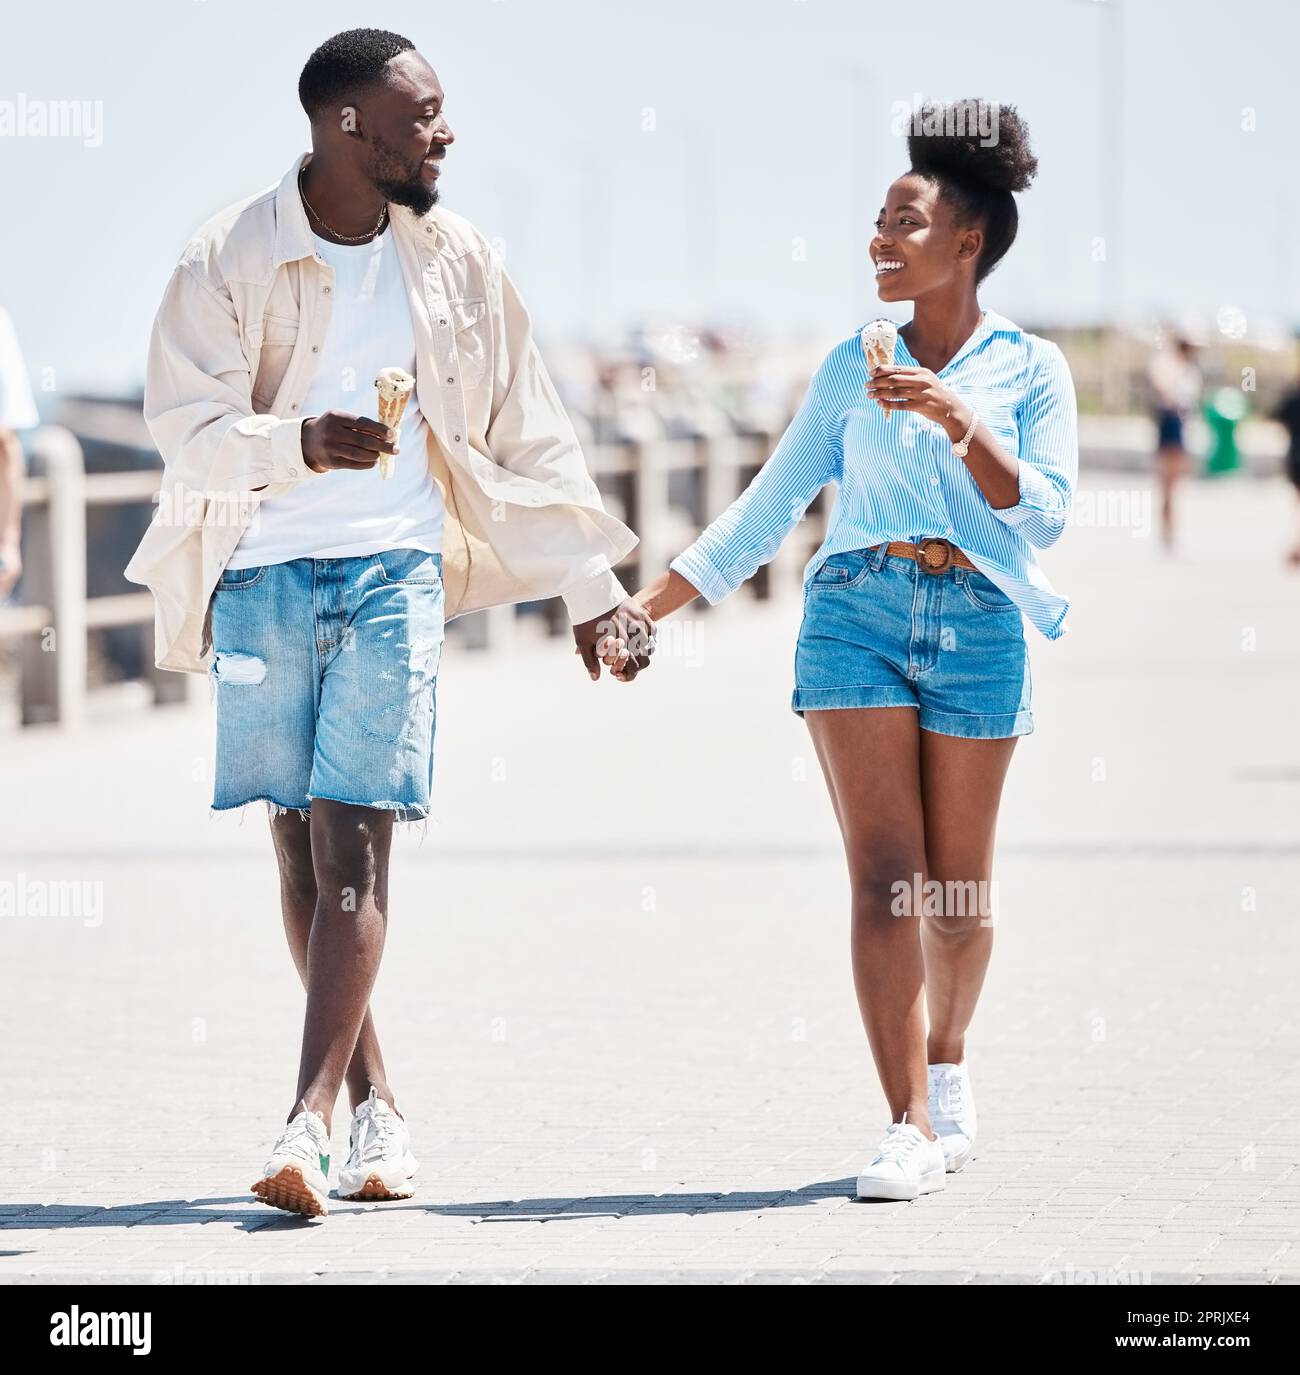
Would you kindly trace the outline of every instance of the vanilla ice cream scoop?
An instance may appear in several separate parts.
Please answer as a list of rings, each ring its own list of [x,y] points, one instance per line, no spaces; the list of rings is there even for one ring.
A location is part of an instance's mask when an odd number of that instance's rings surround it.
[[[892,363],[898,334],[898,328],[894,321],[882,318],[874,320],[862,328],[861,341],[869,368]]]
[[[898,331],[897,323],[880,317],[864,326],[860,335],[861,343],[869,371],[877,367],[893,363]],[[892,419],[892,413],[886,406],[885,411],[887,420]]]
[[[415,386],[415,378],[399,367],[383,368],[374,380],[378,395],[378,420],[397,434],[402,416]],[[387,479],[391,475],[393,455],[381,454],[378,465],[381,478]]]

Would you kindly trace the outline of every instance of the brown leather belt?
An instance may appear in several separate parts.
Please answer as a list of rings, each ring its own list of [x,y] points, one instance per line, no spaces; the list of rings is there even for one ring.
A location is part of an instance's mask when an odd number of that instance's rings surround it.
[[[923,538],[916,543],[902,542],[892,542],[888,544],[886,553],[891,556],[908,558],[918,563],[925,572],[935,574],[946,572],[952,566],[978,571],[969,558],[956,546],[941,538]]]

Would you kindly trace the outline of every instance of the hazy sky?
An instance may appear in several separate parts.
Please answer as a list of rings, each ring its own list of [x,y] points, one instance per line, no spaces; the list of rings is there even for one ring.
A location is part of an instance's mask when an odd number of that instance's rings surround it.
[[[833,340],[875,311],[865,252],[885,186],[905,168],[905,148],[890,128],[896,103],[975,96],[1017,104],[1041,162],[1038,182],[1021,199],[1021,239],[983,289],[982,301],[1027,325],[1093,320],[1117,305],[1129,319],[1236,308],[1253,331],[1300,324],[1297,56],[1300,7],[1291,0],[1123,0],[1123,45],[1105,57],[1110,5],[1096,0],[997,0],[981,6],[937,0],[903,6],[839,0],[459,0],[454,4],[267,0],[66,1],[6,8],[0,63],[0,300],[13,314],[38,390],[125,386],[138,380],[158,295],[188,234],[215,209],[276,181],[309,141],[295,82],[309,50],[334,31],[366,23],[406,33],[439,71],[456,140],[441,181],[443,203],[500,239],[544,339],[604,334],[647,315],[667,324],[720,320]],[[38,101],[88,101],[93,122],[81,138],[34,135],[29,110]],[[1095,261],[1096,237],[1107,236],[1109,261]]]

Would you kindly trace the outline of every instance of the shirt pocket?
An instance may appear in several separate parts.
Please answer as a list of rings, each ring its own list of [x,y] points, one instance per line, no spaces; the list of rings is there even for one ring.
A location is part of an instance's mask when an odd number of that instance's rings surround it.
[[[274,400],[289,364],[299,333],[299,320],[267,313],[260,326],[252,326],[246,335],[248,343],[260,351],[252,392],[252,399],[259,406],[268,410]]]
[[[991,388],[977,392],[968,399],[977,412],[980,420],[1012,455],[1017,454],[1019,446],[1019,431],[1016,414],[1021,397],[1007,388]]]
[[[488,350],[485,297],[464,297],[449,300],[459,370],[462,384],[468,387],[477,386],[483,379],[487,368]]]

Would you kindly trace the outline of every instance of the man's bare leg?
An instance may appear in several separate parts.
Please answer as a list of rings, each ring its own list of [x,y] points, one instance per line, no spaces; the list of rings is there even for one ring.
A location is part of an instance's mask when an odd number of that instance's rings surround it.
[[[312,854],[310,822],[295,810],[274,816],[271,823],[272,836],[279,868],[283,921],[293,960],[305,988],[307,979],[309,941],[318,898]],[[350,1109],[354,1109],[367,1098],[370,1086],[396,1111],[395,1097],[388,1082],[372,1013],[368,1008],[345,1076]]]

